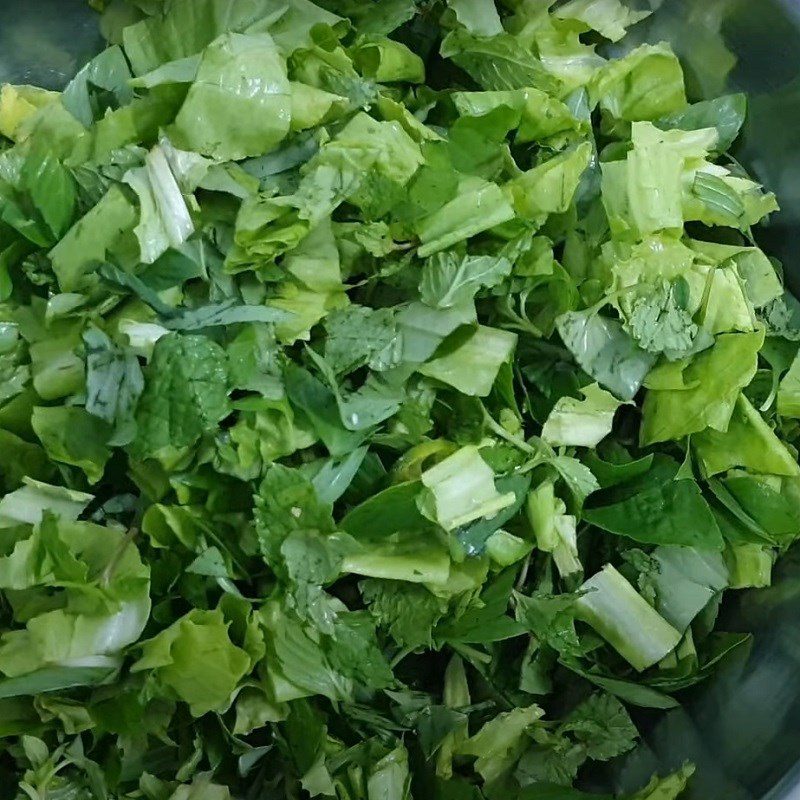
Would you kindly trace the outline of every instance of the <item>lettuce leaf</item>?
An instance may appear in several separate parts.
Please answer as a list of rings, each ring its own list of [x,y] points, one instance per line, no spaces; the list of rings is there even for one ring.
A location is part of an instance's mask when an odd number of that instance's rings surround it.
[[[563,398],[558,400],[543,426],[542,437],[546,443],[556,446],[572,446],[595,447],[611,432],[616,411],[623,403],[594,383],[580,390],[585,399]]]
[[[144,565],[136,548],[130,545],[122,532],[84,522],[72,522],[46,514],[32,532],[17,539],[11,554],[2,558],[0,583],[6,589],[18,589],[18,602],[31,604],[24,627],[5,631],[0,639],[0,669],[8,678],[0,683],[0,694],[7,696],[36,693],[69,686],[101,682],[112,676],[121,663],[119,652],[138,639],[144,629],[150,610],[149,587],[150,568]],[[55,588],[63,594],[67,601],[61,608],[41,603],[41,598]]]
[[[678,59],[665,43],[655,45],[642,45],[620,59],[610,61],[597,72],[589,85],[590,101],[615,120],[630,122],[641,120],[653,120],[681,110],[686,106],[683,74]]]
[[[744,395],[740,395],[725,430],[721,431],[711,428],[692,438],[692,444],[696,451],[702,469],[706,475],[714,475],[735,467],[746,467],[754,472],[761,473],[794,476],[800,475],[800,469],[794,456],[778,438],[760,414]]]
[[[268,152],[281,142],[289,132],[292,101],[286,66],[271,36],[265,33],[247,34],[229,33],[211,43],[203,53],[195,79],[170,131],[177,145],[219,160],[236,160]]]
[[[421,497],[420,506],[423,513],[447,530],[459,527],[482,517],[492,516],[515,501],[514,492],[500,494],[494,484],[494,474],[474,447],[465,447],[423,473],[420,480],[429,493]]]
[[[709,428],[722,432],[726,431],[742,389],[748,385],[755,375],[759,350],[763,341],[763,329],[752,333],[724,334],[718,337],[713,348],[694,357],[682,372],[682,384],[679,388],[649,389],[645,399],[640,437],[643,444],[682,438]]]
[[[204,611],[195,609],[182,617],[155,637],[141,644],[142,655],[131,667],[133,673],[147,670],[149,679],[156,682],[188,704],[193,715],[199,717],[210,710],[226,708],[239,681],[245,674],[250,664],[249,655],[230,640],[228,627],[220,610]]]
[[[659,661],[677,646],[681,638],[679,633],[651,607],[621,574],[611,565],[607,565],[581,586],[583,593],[576,602],[578,617],[589,624],[605,639],[639,672]]]

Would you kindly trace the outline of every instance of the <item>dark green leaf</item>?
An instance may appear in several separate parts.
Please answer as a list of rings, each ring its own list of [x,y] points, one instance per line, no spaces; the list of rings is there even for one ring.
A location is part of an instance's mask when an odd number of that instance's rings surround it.
[[[671,481],[659,487],[653,487],[617,504],[584,510],[584,517],[588,522],[611,533],[649,544],[668,544],[719,550],[723,548],[722,536],[709,507],[696,483],[690,480]]]
[[[674,129],[691,130],[713,127],[717,129],[718,139],[714,149],[719,152],[726,152],[737,137],[744,122],[747,111],[747,99],[745,94],[731,94],[692,104],[682,110],[661,118],[655,123],[664,130]]]

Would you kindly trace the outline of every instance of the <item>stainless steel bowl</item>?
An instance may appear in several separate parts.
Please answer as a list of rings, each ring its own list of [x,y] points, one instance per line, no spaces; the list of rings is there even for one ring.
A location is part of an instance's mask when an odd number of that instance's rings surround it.
[[[698,800],[792,800],[800,797],[800,548],[779,563],[771,589],[741,593],[727,602],[722,617],[722,629],[754,633],[753,649],[728,662],[712,681],[683,696],[684,706],[666,714],[643,718],[644,742],[632,755],[595,779],[597,790],[628,790],[641,785],[654,770],[665,772],[690,759],[698,768],[688,797]],[[648,0],[658,10],[649,20],[635,27],[623,44],[627,49],[644,41],[668,40],[684,62],[690,94],[696,99],[731,91],[746,91],[750,97],[749,121],[735,156],[779,197],[782,209],[758,235],[763,248],[783,261],[788,285],[800,295],[800,0]],[[0,0],[0,82],[32,83],[50,88],[60,88],[101,45],[96,16],[84,0]]]

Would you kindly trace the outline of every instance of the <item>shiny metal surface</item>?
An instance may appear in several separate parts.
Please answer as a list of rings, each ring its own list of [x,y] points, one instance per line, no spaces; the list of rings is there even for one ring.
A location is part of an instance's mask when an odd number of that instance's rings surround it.
[[[0,82],[27,83],[53,89],[61,88],[103,44],[98,27],[98,16],[84,0],[0,0]]]
[[[596,780],[592,788],[626,790],[640,786],[654,770],[665,772],[690,759],[699,767],[688,796],[695,800],[800,800],[800,550],[795,550],[777,567],[773,588],[740,594],[725,605],[722,615],[722,629],[754,632],[754,648],[725,665],[713,681],[685,695],[685,706],[663,715],[640,717],[646,732],[644,746]],[[669,40],[685,63],[689,91],[694,99],[736,89],[748,92],[751,106],[746,131],[735,155],[779,196],[782,209],[758,235],[763,248],[783,261],[788,285],[800,294],[800,0],[649,0],[650,6],[660,6],[652,18],[636,27],[624,45],[629,48],[643,41]],[[0,0],[0,81],[25,82],[56,88],[62,85],[100,45],[96,17],[84,0]]]

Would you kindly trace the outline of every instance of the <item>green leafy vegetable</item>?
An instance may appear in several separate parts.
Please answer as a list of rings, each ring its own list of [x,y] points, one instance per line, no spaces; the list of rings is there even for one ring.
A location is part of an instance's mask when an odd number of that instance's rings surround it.
[[[527,501],[527,516],[536,538],[537,547],[544,552],[550,552],[561,575],[566,576],[581,572],[583,568],[578,556],[576,527],[577,521],[575,516],[566,514],[566,503],[555,495],[553,481],[545,481],[529,494]]]
[[[656,121],[657,125],[665,130],[676,128],[683,130],[697,130],[714,127],[717,133],[716,151],[725,152],[736,139],[744,122],[747,109],[747,99],[745,94],[733,94],[691,104],[682,110],[666,116]]]
[[[686,104],[682,70],[676,57],[665,44],[640,46],[621,59],[610,61],[597,72],[590,85],[590,93],[602,110],[615,119],[624,121],[653,120],[682,109]]]
[[[457,29],[448,34],[442,43],[441,53],[467,72],[485,90],[505,90],[529,87],[537,88],[554,95],[558,94],[559,82],[525,46],[522,40],[503,32],[487,37],[478,37],[463,29]]]
[[[593,311],[583,312],[569,312],[557,320],[558,331],[564,343],[573,354],[580,367],[601,384],[623,399],[629,400],[634,397],[655,362],[656,358],[639,347],[633,338],[626,333],[618,321],[602,317]]]
[[[594,447],[611,432],[615,413],[622,403],[595,383],[580,390],[585,399],[562,398],[557,402],[544,424],[542,431],[542,439],[552,445],[564,445]]]
[[[249,655],[230,641],[226,625],[221,612],[195,610],[180,619],[153,639],[142,643],[142,655],[132,666],[133,672],[148,671],[149,678],[164,686],[188,704],[193,715],[200,716],[208,711],[225,706],[250,664]]]
[[[157,340],[149,368],[146,385],[137,410],[136,419],[138,430],[134,445],[135,452],[142,457],[153,457],[165,451],[172,452],[193,445],[202,434],[213,430],[228,413],[227,371],[224,351],[217,345],[204,337],[171,334]]]
[[[754,472],[792,476],[800,475],[800,469],[795,458],[745,397],[740,395],[726,430],[722,432],[710,428],[697,436],[693,441],[704,472],[708,475],[714,475],[727,469],[739,466],[748,468]]]
[[[115,427],[114,434],[110,444],[127,445],[135,435],[134,411],[144,387],[143,373],[136,357],[131,351],[116,347],[103,332],[95,328],[90,328],[84,332],[83,338],[86,349],[87,379],[87,393],[86,410]]]
[[[695,357],[681,373],[681,383],[674,388],[649,389],[644,403],[641,439],[643,444],[681,438],[711,428],[718,431],[726,431],[740,392],[753,379],[757,366],[758,351],[763,343],[763,333],[758,331],[753,333],[727,334],[718,337],[713,348]]]
[[[577,616],[589,624],[637,670],[642,671],[667,655],[680,642],[680,635],[668,622],[658,615],[613,566],[607,564],[602,570],[583,584],[581,588],[584,593],[576,602]]]
[[[620,760],[639,744],[629,707],[668,710],[751,638],[726,632],[716,610],[729,590],[770,586],[774,564],[800,537],[798,307],[753,229],[778,203],[729,152],[747,116],[743,94],[687,102],[682,65],[667,43],[636,45],[661,27],[659,5],[615,0],[379,0],[93,0],[110,45],[87,62],[62,91],[0,85],[0,769],[8,797],[185,800],[275,797],[356,800],[507,800],[611,798],[579,790],[629,770]],[[694,767],[653,779],[628,800],[678,798]]]
[[[663,546],[652,552],[657,566],[657,572],[653,579],[656,598],[656,607],[660,614],[682,633],[697,615],[728,586],[728,571],[722,556],[718,552],[685,547]]]
[[[290,89],[285,65],[272,38],[266,33],[245,35],[230,32],[212,42],[203,52],[196,75],[185,101],[177,115],[172,133],[179,146],[221,160],[230,160],[259,155],[275,146],[287,135],[291,119]]]
[[[696,482],[689,480],[673,480],[648,488],[644,488],[626,499],[611,505],[587,509],[584,515],[587,520],[609,532],[652,544],[671,544],[716,549],[722,549],[722,537],[713,516]]]
[[[780,415],[795,418],[800,417],[800,360],[796,357],[789,369],[781,380],[777,395],[777,410]]]
[[[114,674],[122,662],[121,651],[141,636],[150,611],[149,588],[150,571],[121,532],[84,522],[72,522],[46,514],[36,528],[19,536],[11,553],[2,559],[2,586],[5,591],[14,590],[29,609],[24,624],[5,631],[0,642],[0,669],[7,678],[0,682],[0,694],[7,696],[35,694],[71,686],[102,682]],[[62,593],[65,601],[60,607],[41,601],[54,588]]]
[[[47,511],[67,520],[76,520],[93,499],[93,495],[43,483],[24,476],[22,486],[6,494],[0,501],[0,527],[11,527],[21,524],[39,524]]]
[[[134,231],[139,242],[141,262],[152,263],[171,247],[179,247],[192,234],[194,227],[187,205],[162,148],[158,145],[147,155],[145,166],[130,170],[123,178],[138,195],[140,210],[139,223]]]
[[[647,17],[650,13],[633,11],[629,9],[617,0],[572,0],[556,9],[555,16],[559,19],[574,21],[581,23],[588,28],[596,31],[611,41],[617,41],[623,38],[628,27]]]
[[[430,258],[425,265],[420,283],[420,293],[423,301],[433,308],[450,308],[471,300],[479,289],[492,287],[502,282],[511,272],[511,264],[504,258],[497,259],[485,256],[460,258],[456,253],[444,252]]]
[[[107,445],[110,438],[111,429],[108,425],[82,408],[66,406],[62,407],[39,407],[32,409],[31,424],[44,449],[53,460],[78,467],[84,471],[90,483],[95,483],[102,477],[106,463],[111,456],[111,452]]]
[[[494,473],[484,461],[475,447],[465,447],[424,472],[421,477],[422,483],[430,494],[421,501],[423,513],[430,514],[446,531],[459,527],[482,517],[492,516],[514,502],[514,493],[499,494],[494,484]]]
[[[504,330],[482,326],[457,331],[441,345],[432,359],[418,368],[421,373],[451,386],[468,395],[482,397],[488,395],[491,391],[501,366],[510,360],[518,337],[513,333]]]

